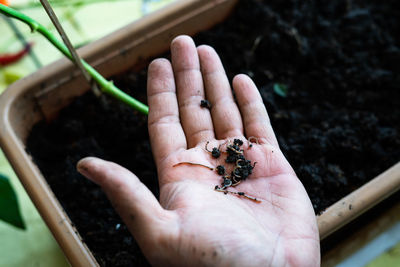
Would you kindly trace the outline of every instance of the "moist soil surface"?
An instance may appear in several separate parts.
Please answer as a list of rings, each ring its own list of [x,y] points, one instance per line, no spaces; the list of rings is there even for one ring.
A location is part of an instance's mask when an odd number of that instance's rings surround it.
[[[396,0],[388,1],[310,1],[246,0],[240,2],[238,8],[227,21],[206,32],[198,34],[195,39],[197,44],[208,44],[214,47],[220,55],[230,79],[237,73],[245,73],[253,78],[259,89],[268,111],[281,148],[303,183],[312,201],[316,214],[400,160],[399,140],[400,34],[400,2]],[[100,189],[77,173],[75,167],[78,160],[86,156],[96,156],[119,163],[132,171],[158,196],[158,186],[156,169],[153,161],[148,137],[146,117],[111,99],[99,101],[89,93],[78,98],[68,107],[63,110],[58,118],[50,123],[40,122],[34,127],[28,139],[27,149],[32,155],[57,197],[98,261],[103,266],[144,266],[148,265],[135,242]],[[118,86],[146,103],[146,71],[138,73],[128,72],[112,78]]]

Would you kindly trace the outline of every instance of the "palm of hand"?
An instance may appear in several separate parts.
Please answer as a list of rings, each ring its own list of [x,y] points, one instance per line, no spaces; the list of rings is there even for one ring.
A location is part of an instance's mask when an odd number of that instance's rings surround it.
[[[212,48],[205,46],[196,47],[190,37],[178,37],[171,44],[172,65],[167,59],[157,59],[150,64],[148,73],[149,133],[159,178],[160,190],[160,203],[151,193],[132,173],[113,163],[92,159],[82,160],[78,165],[79,171],[102,186],[104,190],[134,236],[148,260],[155,266],[281,266],[285,265],[314,266],[319,264],[319,239],[314,212],[304,188],[280,150],[259,93],[253,82],[246,75],[237,75],[233,81],[233,86],[237,99],[237,105],[234,100],[230,86],[218,56]],[[183,162],[199,163],[213,167],[223,163],[224,155],[217,161],[204,149],[206,141],[210,141],[210,147],[238,138],[245,142],[242,148],[246,158],[258,163],[250,176],[231,191],[242,191],[261,200],[259,203],[237,195],[220,193],[213,188],[221,183],[221,176],[207,168],[185,164],[177,164]],[[200,101],[206,94],[212,105],[211,110],[200,108]],[[261,142],[249,148],[246,136],[254,136]]]
[[[287,264],[297,264],[310,266],[310,262],[304,262],[299,251],[307,251],[307,246],[312,251],[319,246],[315,224],[315,219],[306,192],[279,149],[266,144],[254,145],[250,148],[245,144],[245,158],[258,162],[251,176],[231,191],[242,191],[258,198],[260,203],[235,195],[227,195],[213,190],[215,185],[221,184],[221,177],[215,172],[202,167],[183,164],[172,168],[175,163],[188,161],[214,167],[223,163],[223,155],[217,160],[212,158],[210,154],[204,150],[204,143],[194,148],[174,154],[166,162],[167,166],[161,167],[164,171],[160,180],[165,182],[161,186],[161,205],[166,209],[176,211],[181,222],[179,234],[181,262],[189,262],[196,258],[204,262],[208,262],[212,265],[242,266],[263,265],[281,266]],[[220,262],[221,256],[225,251],[229,251],[231,255],[230,261]],[[319,262],[317,254],[312,257],[315,262]],[[218,142],[223,144],[228,140]],[[244,136],[238,138],[245,140]]]

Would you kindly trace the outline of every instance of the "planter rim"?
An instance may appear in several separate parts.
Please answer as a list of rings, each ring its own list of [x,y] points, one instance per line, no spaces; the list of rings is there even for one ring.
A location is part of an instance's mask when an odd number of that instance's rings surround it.
[[[10,87],[0,98],[0,130],[0,147],[4,152],[14,170],[37,209],[57,241],[62,247],[71,264],[75,266],[74,259],[85,259],[84,261],[80,260],[89,266],[97,266],[96,260],[86,247],[77,233],[68,217],[46,182],[42,179],[37,179],[33,182],[27,180],[27,177],[42,177],[41,172],[33,162],[30,156],[26,153],[24,145],[14,132],[8,118],[11,106],[20,93],[26,86],[19,87],[17,84]],[[38,73],[38,77],[28,77],[25,81],[37,80],[41,73]],[[58,67],[61,62],[54,65]],[[44,198],[47,201],[40,201]],[[58,228],[58,231],[53,230]]]
[[[50,91],[63,86],[68,86],[75,82],[85,84],[82,76],[67,59],[63,58],[11,85],[0,97],[0,145],[29,195],[73,266],[97,266],[98,264],[82,240],[39,170],[25,150],[24,138],[17,134],[12,123],[12,106],[21,101],[30,101],[35,103],[33,109],[40,109],[35,93],[31,97],[32,91],[44,92],[45,97]],[[124,56],[154,40],[169,42],[173,35],[188,31],[189,26],[195,29],[192,33],[197,31],[198,25],[182,25],[191,19],[196,16],[216,12],[212,9],[219,7],[223,10],[233,7],[237,0],[186,0],[184,1],[176,1],[156,12],[128,25],[114,33],[80,49],[78,53],[95,67],[100,69],[109,76],[111,72],[107,69],[110,61],[118,63],[127,61]],[[400,189],[400,162],[399,162],[372,180],[326,209],[317,219],[321,240],[325,238],[375,205]],[[165,46],[154,48],[156,54],[163,50]],[[130,57],[140,62],[141,55]],[[222,20],[224,16],[214,19],[213,23]],[[84,85],[83,91],[89,90],[89,86]],[[43,112],[35,110],[38,114]]]
[[[338,201],[326,209],[321,215],[317,216],[318,227],[321,241],[343,226],[355,219],[393,194],[400,189],[400,161],[394,165],[356,190]]]

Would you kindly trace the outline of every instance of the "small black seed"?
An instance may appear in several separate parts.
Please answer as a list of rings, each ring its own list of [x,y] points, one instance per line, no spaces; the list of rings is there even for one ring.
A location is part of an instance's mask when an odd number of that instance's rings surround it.
[[[224,178],[223,185],[226,187],[228,187],[232,185],[232,181],[229,179]]]
[[[230,146],[234,149],[234,152],[238,151],[240,151],[240,147],[239,146],[234,144],[235,145]],[[235,150],[236,150],[237,151],[235,151]]]
[[[226,160],[226,163],[235,163],[236,161],[236,157],[234,155],[230,155],[226,158],[225,162]]]
[[[216,168],[218,174],[220,175],[224,175],[225,173],[225,167],[222,165],[218,165]]]
[[[238,146],[239,146],[243,145],[243,141],[239,139],[234,139],[234,142],[233,143]]]
[[[215,146],[212,150],[211,155],[212,153],[212,157],[216,158],[220,157],[221,153],[219,149],[216,147]]]
[[[200,106],[203,108],[206,108],[211,109],[211,105],[209,101],[207,100],[201,100]]]
[[[237,155],[237,157],[238,161],[239,159],[244,160],[245,160],[245,158],[243,154],[241,154]]]

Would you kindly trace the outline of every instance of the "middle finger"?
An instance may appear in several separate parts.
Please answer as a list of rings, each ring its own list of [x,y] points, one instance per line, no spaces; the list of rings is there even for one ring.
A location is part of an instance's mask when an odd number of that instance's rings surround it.
[[[215,50],[211,46],[203,45],[197,48],[199,56],[202,75],[207,96],[210,101],[212,106],[211,113],[214,125],[214,129],[217,139],[223,139],[231,137],[243,135],[243,126],[241,116],[238,108],[234,100],[231,88],[228,79],[221,61]]]
[[[201,100],[205,98],[202,75],[200,69],[200,65],[196,47],[192,39],[187,36],[179,36],[172,41],[171,46],[171,52],[172,66],[174,71],[177,90],[177,96],[178,100],[181,123],[186,136],[188,148],[191,148],[202,142],[214,139],[214,131],[210,112],[208,109],[200,107]]]

